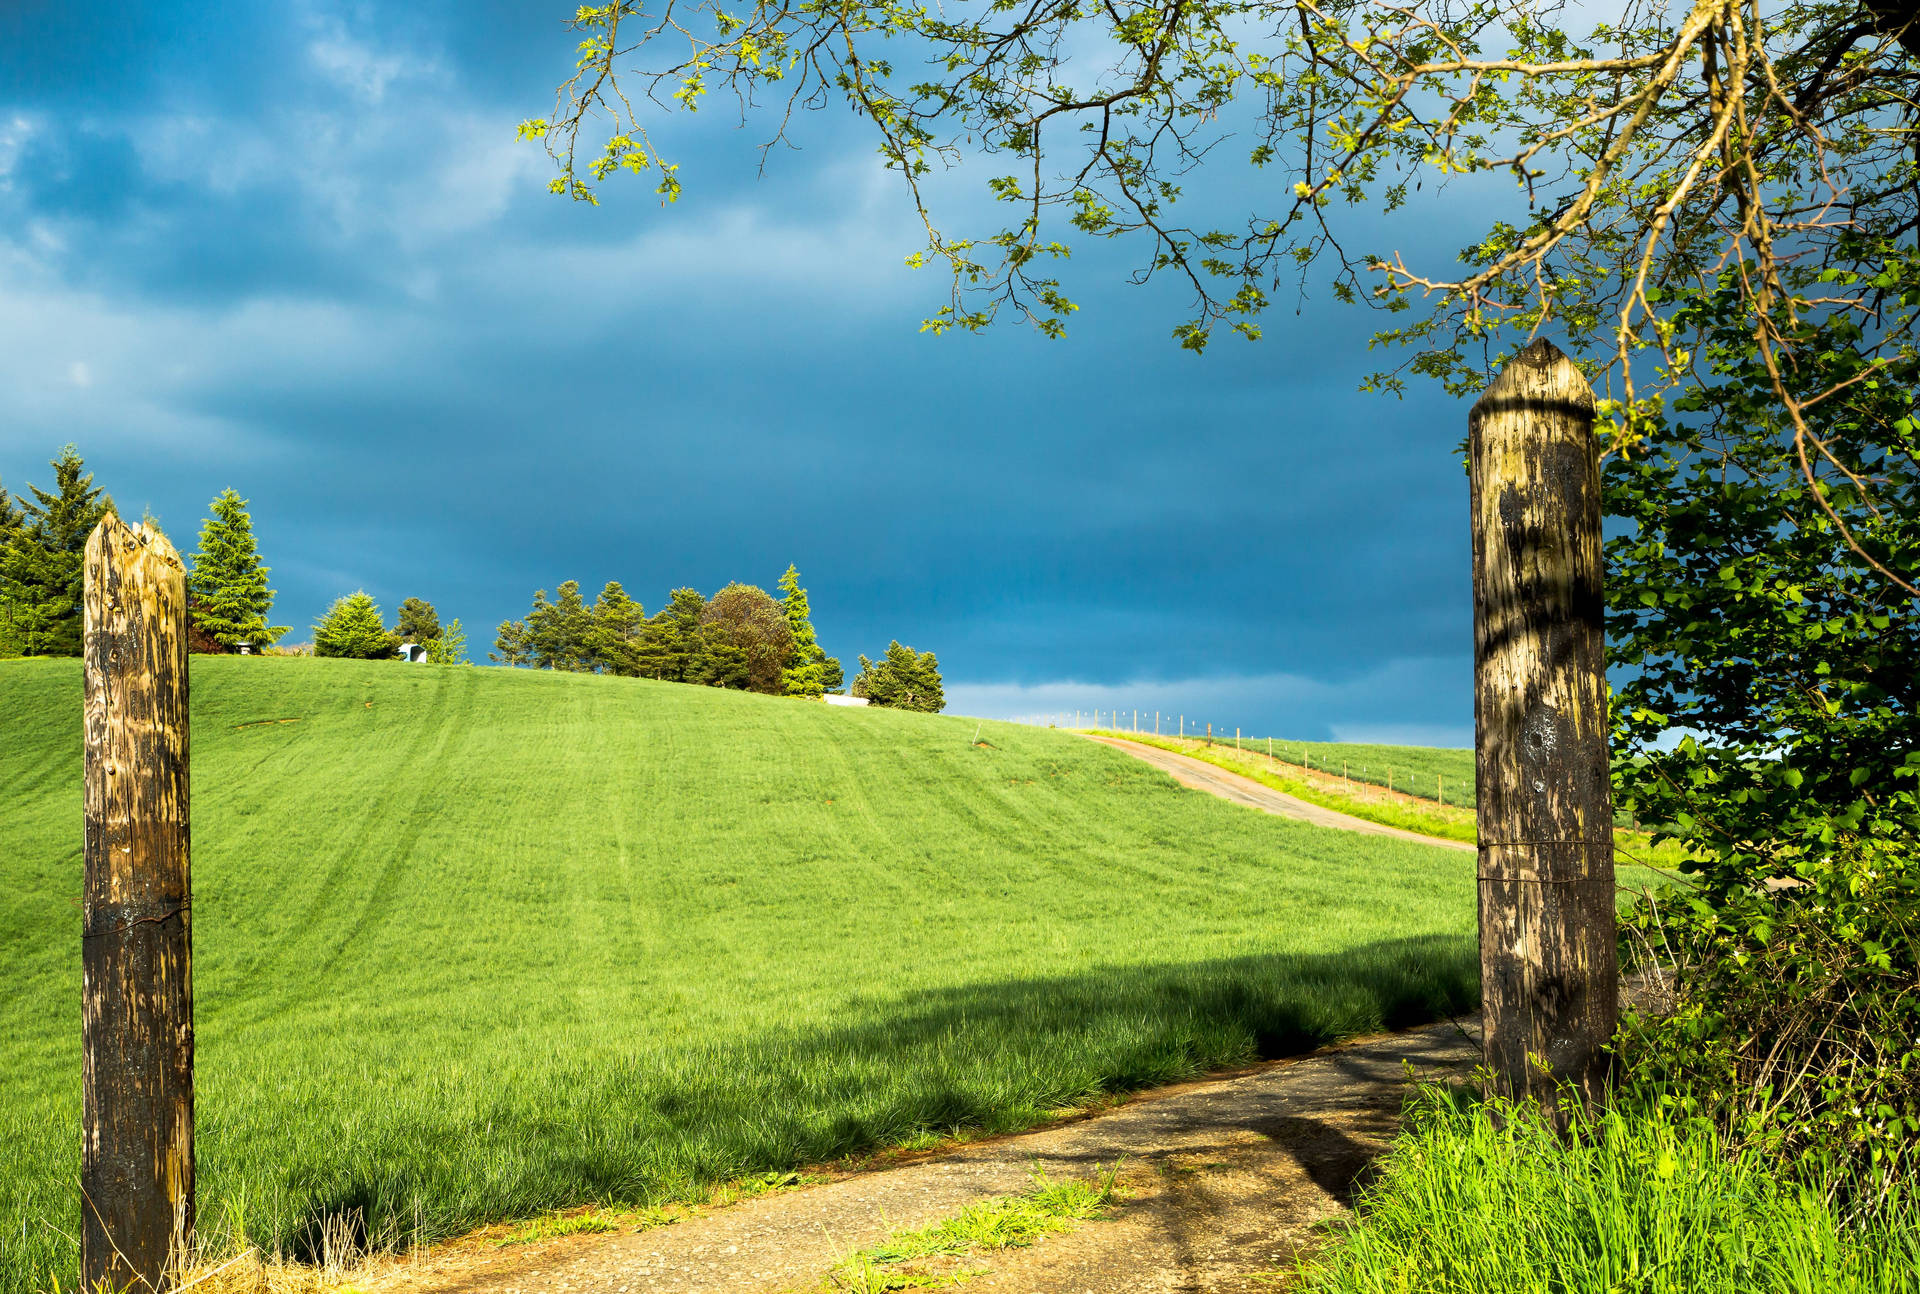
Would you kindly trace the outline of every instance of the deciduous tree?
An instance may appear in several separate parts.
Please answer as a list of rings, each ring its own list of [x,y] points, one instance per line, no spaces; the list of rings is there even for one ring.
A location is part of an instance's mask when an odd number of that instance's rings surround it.
[[[701,680],[724,686],[739,686],[769,695],[782,693],[784,672],[794,652],[794,638],[784,611],[764,589],[735,582],[720,590],[707,604],[702,613],[702,627],[710,630],[706,653],[709,663],[702,670],[710,676]]]
[[[188,583],[192,618],[200,633],[226,648],[239,643],[271,644],[287,631],[287,626],[271,626],[267,618],[276,597],[268,582],[269,569],[261,563],[246,502],[230,487],[214,499],[200,532],[199,551],[192,554]]]

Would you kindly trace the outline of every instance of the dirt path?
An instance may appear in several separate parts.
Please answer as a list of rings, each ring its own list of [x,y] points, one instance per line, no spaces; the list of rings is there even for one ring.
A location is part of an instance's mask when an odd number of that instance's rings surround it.
[[[1397,838],[1418,843],[1466,851],[1477,851],[1475,844],[1439,838],[1380,824],[1306,802],[1268,787],[1255,780],[1195,758],[1148,745],[1105,736],[1092,736],[1091,739],[1129,753],[1167,772],[1183,785],[1271,813],[1326,827]]]
[[[365,1294],[718,1294],[820,1291],[840,1256],[883,1240],[891,1231],[934,1223],[985,1197],[1029,1189],[1035,1168],[1054,1178],[1091,1178],[1097,1166],[1124,1163],[1125,1199],[1110,1216],[1025,1248],[978,1255],[964,1265],[987,1269],[965,1286],[979,1294],[1224,1294],[1278,1289],[1277,1276],[1316,1241],[1315,1225],[1345,1213],[1354,1185],[1397,1128],[1408,1064],[1425,1076],[1465,1075],[1479,1058],[1478,1041],[1457,1023],[1446,1023],[1259,1067],[1239,1075],[1160,1089],[1106,1113],[1049,1129],[967,1145],[895,1167],[850,1173],[823,1184],[766,1195],[675,1224],[643,1231],[572,1237],[509,1249],[474,1240],[353,1282]]]

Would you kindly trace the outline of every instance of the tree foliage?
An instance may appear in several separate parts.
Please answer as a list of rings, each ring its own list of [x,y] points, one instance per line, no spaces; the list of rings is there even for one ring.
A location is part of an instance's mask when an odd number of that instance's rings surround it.
[[[416,597],[409,597],[402,602],[398,610],[394,635],[398,643],[412,643],[423,647],[441,638],[442,630],[437,611],[431,603]]]
[[[30,497],[19,501],[20,508],[0,555],[0,598],[14,648],[22,654],[79,656],[82,644],[84,553],[87,539],[101,518],[115,509],[111,499],[94,482],[75,446],[67,445],[51,462],[56,477],[52,492],[28,484]]]
[[[782,606],[760,587],[732,582],[709,599],[700,619],[706,632],[707,677],[698,681],[774,695],[784,692],[785,671],[795,652],[794,636]]]
[[[926,244],[908,263],[944,266],[952,294],[926,327],[982,329],[1006,310],[1056,335],[1077,307],[1056,275],[1075,239],[1120,239],[1139,247],[1137,279],[1170,274],[1190,291],[1192,309],[1173,333],[1198,350],[1220,325],[1254,338],[1265,308],[1323,266],[1338,297],[1414,313],[1379,337],[1416,347],[1410,367],[1459,389],[1477,386],[1504,344],[1556,327],[1575,353],[1602,351],[1622,381],[1613,410],[1626,439],[1685,376],[1688,341],[1659,292],[1739,265],[1739,301],[1767,363],[1769,384],[1800,437],[1799,403],[1779,374],[1791,355],[1800,276],[1809,270],[1858,268],[1859,247],[1910,233],[1920,215],[1910,138],[1920,107],[1910,90],[1920,45],[1913,9],[1887,0],[1790,0],[1767,6],[1700,0],[1678,6],[1631,0],[1582,29],[1573,10],[1532,3],[1419,1],[1407,5],[1307,0],[1157,0],[1101,5],[992,0],[931,7],[894,0],[755,0],[741,7],[713,0],[617,1],[577,9],[578,60],[549,117],[522,123],[522,137],[543,141],[558,167],[552,191],[591,202],[596,184],[620,173],[652,175],[665,199],[681,194],[680,170],[654,132],[720,90],[750,109],[769,100],[768,145],[788,140],[802,109],[836,102],[871,125],[883,159],[900,176],[925,224]],[[1423,268],[1384,246],[1355,247],[1341,209],[1399,210],[1453,187],[1489,219],[1459,260]],[[971,160],[987,165],[985,187],[1008,219],[977,231],[951,233],[933,208],[934,172]],[[1848,309],[1867,309],[1865,293],[1842,293]],[[1190,173],[1205,165],[1209,182],[1189,192]],[[1246,185],[1221,173],[1245,165]]]
[[[427,663],[437,665],[450,665],[471,664],[466,655],[466,637],[460,620],[456,617],[440,627],[440,633],[425,643]]]
[[[936,656],[931,652],[917,652],[894,640],[878,663],[859,656],[861,669],[852,686],[852,695],[867,698],[872,705],[938,714],[944,707],[944,696]]]
[[[24,512],[12,495],[0,483],[0,659],[18,656],[24,653],[22,630],[19,626],[15,602],[9,595],[5,579],[5,569],[10,548],[21,539],[24,529]]]
[[[783,676],[785,694],[806,697],[818,697],[831,690],[836,692],[842,684],[843,677],[839,660],[828,656],[818,641],[811,620],[807,590],[800,585],[798,568],[791,563],[777,585],[782,594],[781,605],[793,638],[793,652]]]
[[[1879,569],[1913,570],[1920,555],[1920,451],[1913,397],[1920,375],[1911,326],[1920,307],[1920,264],[1910,255],[1887,259],[1875,274],[1876,311],[1908,340],[1875,363],[1854,346],[1862,322],[1848,310],[1805,314],[1780,326],[1803,361],[1789,374],[1795,393],[1834,392],[1803,407],[1820,454],[1806,456],[1771,383],[1734,282],[1675,294],[1674,314],[1703,341],[1695,383],[1666,418],[1647,424],[1644,454],[1607,462],[1606,509],[1621,522],[1608,544],[1611,660],[1621,680],[1614,702],[1617,802],[1687,845],[1691,885],[1638,912],[1636,928],[1663,960],[1678,960],[1684,975],[1681,1010],[1645,1032],[1641,1070],[1676,1078],[1690,1102],[1727,1122],[1727,1132],[1819,1169],[1870,1199],[1913,1166],[1920,1135],[1920,1076],[1911,1043],[1920,1033],[1920,875],[1913,867],[1920,826],[1920,607]]]
[[[276,597],[268,582],[269,569],[260,560],[246,502],[230,487],[214,499],[201,529],[198,551],[192,554],[188,585],[191,596],[191,616],[200,633],[225,648],[239,643],[270,644],[287,632],[287,626],[271,626],[267,618]]]
[[[314,629],[314,651],[316,656],[374,660],[392,659],[395,654],[395,643],[374,600],[365,591],[356,591],[335,601]]]

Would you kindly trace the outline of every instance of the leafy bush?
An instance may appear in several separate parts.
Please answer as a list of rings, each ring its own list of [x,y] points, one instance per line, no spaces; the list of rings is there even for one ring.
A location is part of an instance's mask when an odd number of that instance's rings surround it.
[[[1771,394],[1768,367],[1736,305],[1738,290],[1728,282],[1673,295],[1677,320],[1704,343],[1690,362],[1699,379],[1666,419],[1639,424],[1645,443],[1607,461],[1606,511],[1625,523],[1608,543],[1610,664],[1624,677],[1615,702],[1616,801],[1685,846],[1695,885],[1670,890],[1635,917],[1639,952],[1675,964],[1681,997],[1670,1016],[1636,1023],[1633,1066],[1667,1084],[1667,1099],[1713,1119],[1736,1144],[1774,1151],[1846,1192],[1850,1209],[1871,1206],[1912,1166],[1920,1115],[1920,984],[1914,944],[1920,889],[1910,862],[1920,844],[1920,604],[1896,580],[1920,567],[1920,436],[1911,392],[1920,384],[1920,353],[1909,340],[1871,367],[1860,356],[1860,320],[1806,307],[1773,321],[1796,358],[1785,379],[1804,405],[1796,428]],[[1920,266],[1908,255],[1891,255],[1874,286],[1883,308],[1877,325],[1910,337],[1920,308]]]
[[[1920,1130],[1920,883],[1905,851],[1856,843],[1800,859],[1793,884],[1705,896],[1679,892],[1634,909],[1628,921],[1641,951],[1669,964],[1682,988],[1671,1012],[1628,1016],[1622,1042],[1629,1072],[1678,1112],[1712,1119],[1732,1143],[1768,1152],[1803,1178],[1828,1184],[1849,1211],[1870,1210],[1913,1181]]]

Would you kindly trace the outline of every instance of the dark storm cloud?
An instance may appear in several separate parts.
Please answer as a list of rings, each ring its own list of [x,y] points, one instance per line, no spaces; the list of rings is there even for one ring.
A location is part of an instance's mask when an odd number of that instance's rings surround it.
[[[1268,319],[1268,340],[1191,357],[1167,340],[1184,304],[1172,285],[1126,288],[1118,252],[1086,247],[1070,269],[1084,309],[1066,343],[1014,331],[934,340],[916,327],[940,302],[937,280],[901,269],[915,223],[860,134],[826,119],[760,180],[754,137],[713,113],[683,132],[692,196],[664,211],[639,187],[591,210],[546,198],[538,154],[512,142],[512,121],[544,111],[570,44],[553,9],[413,7],[404,15],[319,4],[282,11],[248,6],[229,29],[198,10],[132,20],[121,45],[48,6],[0,22],[0,214],[0,288],[16,376],[0,437],[0,474],[15,487],[61,442],[75,438],[124,505],[147,504],[182,538],[225,484],[251,497],[286,619],[304,628],[332,597],[363,585],[386,605],[420,594],[465,620],[477,646],[539,586],[618,579],[653,608],[671,586],[774,581],[789,560],[803,568],[826,645],[849,660],[897,638],[939,651],[959,703],[1022,714],[1074,695],[1219,701],[1228,683],[1246,723],[1306,736],[1389,729],[1458,736],[1469,715],[1464,482],[1452,453],[1465,411],[1424,391],[1402,402],[1355,395],[1372,317],[1318,300]],[[58,63],[66,46],[122,80],[118,93],[24,55]]]

